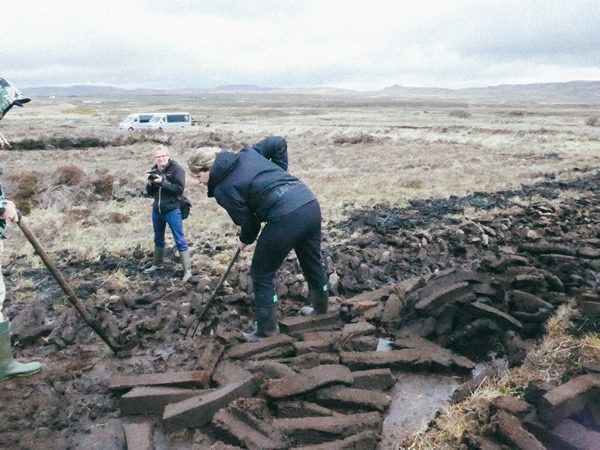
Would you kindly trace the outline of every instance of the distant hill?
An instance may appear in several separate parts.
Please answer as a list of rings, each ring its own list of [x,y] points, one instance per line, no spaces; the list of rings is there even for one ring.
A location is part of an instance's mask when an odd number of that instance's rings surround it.
[[[30,96],[110,96],[133,95],[187,95],[207,93],[243,93],[260,95],[262,93],[275,94],[297,94],[306,95],[368,97],[403,99],[427,99],[471,101],[497,101],[555,103],[573,103],[600,104],[600,81],[572,81],[559,83],[509,84],[476,88],[453,89],[430,87],[414,87],[394,85],[375,91],[360,91],[330,87],[298,88],[273,88],[247,84],[225,85],[213,88],[199,89],[192,88],[172,89],[126,89],[110,86],[79,85],[64,87],[49,86],[22,88],[23,92]]]
[[[490,96],[511,96],[513,97],[522,96],[530,98],[538,98],[571,99],[575,98],[592,103],[597,103],[600,99],[600,81],[570,81],[572,82],[553,83],[518,84],[512,85],[502,85],[485,88],[478,88],[462,89],[464,93],[470,95],[474,94],[479,96],[483,95]]]
[[[210,89],[208,90],[213,91],[236,92],[264,92],[273,91],[275,88],[271,88],[254,85],[240,84],[233,85],[225,85]]]
[[[506,100],[516,101],[520,100],[555,103],[567,103],[571,102],[600,104],[600,81],[572,81],[559,83],[509,84],[477,88],[452,89],[436,88],[408,87],[396,85],[371,93],[373,94],[390,97],[428,98],[451,99],[470,99],[495,100],[499,101]]]
[[[49,96],[53,95],[66,96],[98,96],[115,95],[136,93],[139,94],[151,94],[165,92],[161,90],[143,89],[129,90],[111,86],[77,85],[64,87],[54,86],[31,87],[20,89],[29,96]]]
[[[205,92],[266,92],[273,91],[273,88],[264,87],[252,85],[225,85],[213,88],[205,89],[182,88],[180,89],[127,89],[110,86],[88,85],[77,85],[62,87],[53,86],[33,87],[26,87],[21,90],[31,96],[48,96],[52,95],[69,96],[95,96],[118,95],[124,95],[133,94],[137,95],[174,94],[185,94]]]

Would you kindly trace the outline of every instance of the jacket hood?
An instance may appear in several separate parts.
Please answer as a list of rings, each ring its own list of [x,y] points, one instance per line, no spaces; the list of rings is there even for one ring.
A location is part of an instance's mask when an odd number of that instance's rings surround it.
[[[223,151],[217,155],[214,163],[209,172],[209,180],[207,185],[208,191],[208,197],[214,197],[214,188],[220,183],[234,170],[238,162],[239,156],[238,154],[227,151]]]

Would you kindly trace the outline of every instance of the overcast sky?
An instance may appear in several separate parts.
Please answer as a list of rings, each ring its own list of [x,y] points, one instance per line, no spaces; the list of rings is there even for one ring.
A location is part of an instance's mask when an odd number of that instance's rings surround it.
[[[393,85],[459,88],[503,84],[583,80],[600,80],[600,2],[596,0],[311,0],[75,0],[15,0],[3,2],[0,12],[0,76],[9,79],[18,87],[83,84],[110,85],[126,88],[207,88],[230,84],[251,84],[269,87],[305,87],[326,86],[364,90],[374,90]]]

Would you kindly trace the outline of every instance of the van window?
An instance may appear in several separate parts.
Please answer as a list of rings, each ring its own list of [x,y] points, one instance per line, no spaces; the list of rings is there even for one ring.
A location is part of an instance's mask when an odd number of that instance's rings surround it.
[[[152,119],[153,115],[140,115],[139,118],[139,122],[142,123],[148,123]]]
[[[149,122],[152,123],[156,123],[160,121],[163,117],[162,115],[154,115],[150,120]]]
[[[189,120],[189,115],[187,114],[168,114],[167,117],[167,121],[170,122],[188,122]]]

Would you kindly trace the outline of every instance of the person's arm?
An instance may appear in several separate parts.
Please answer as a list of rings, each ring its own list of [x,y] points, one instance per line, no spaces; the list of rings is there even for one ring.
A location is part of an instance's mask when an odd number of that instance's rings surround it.
[[[284,170],[288,169],[287,141],[283,137],[277,136],[270,136],[251,146],[264,157],[270,160]]]
[[[0,214],[0,240],[6,239],[5,231],[6,229],[6,221],[9,220],[16,222],[18,221],[18,213],[15,205],[11,200],[7,200],[4,196],[0,196],[0,211],[2,211]]]
[[[146,192],[149,197],[153,197],[156,192],[158,188],[158,186],[154,183],[149,181],[146,185],[145,190],[146,188]]]
[[[3,216],[8,213],[6,212],[6,208],[8,204],[8,200],[5,197],[1,185],[0,188],[0,212],[1,210],[0,217],[0,241],[6,239],[5,233],[6,227],[6,220]],[[4,246],[2,244],[2,251]]]
[[[234,189],[232,189],[226,193],[221,189],[215,189],[215,198],[218,204],[226,210],[233,222],[241,228],[239,238],[241,242],[248,245],[253,243],[256,239],[260,231],[261,225],[254,215],[247,206],[246,202],[240,197]]]
[[[176,164],[173,174],[170,181],[166,176],[163,176],[159,184],[162,188],[167,190],[178,196],[182,195],[184,191],[185,185],[185,170],[180,166]]]

